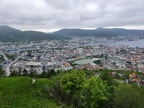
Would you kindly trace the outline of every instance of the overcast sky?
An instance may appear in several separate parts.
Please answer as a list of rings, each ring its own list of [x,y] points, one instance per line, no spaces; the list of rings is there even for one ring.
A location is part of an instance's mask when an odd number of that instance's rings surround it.
[[[31,30],[48,31],[52,31],[57,30],[63,28],[91,28],[89,29],[100,27],[120,27],[132,29],[144,29],[144,0],[0,0],[0,25],[8,25],[12,27],[23,30]]]

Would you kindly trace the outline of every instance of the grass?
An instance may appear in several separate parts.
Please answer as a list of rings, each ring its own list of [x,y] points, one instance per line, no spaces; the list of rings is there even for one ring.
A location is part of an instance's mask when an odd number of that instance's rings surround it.
[[[45,78],[40,78],[36,79],[36,83],[33,85],[31,84],[32,78],[28,77],[11,77],[7,78],[0,78],[0,108],[63,108],[63,107],[59,105],[51,99],[49,99],[46,93],[45,91],[44,93],[44,86],[48,84],[50,84],[50,80],[49,80]]]

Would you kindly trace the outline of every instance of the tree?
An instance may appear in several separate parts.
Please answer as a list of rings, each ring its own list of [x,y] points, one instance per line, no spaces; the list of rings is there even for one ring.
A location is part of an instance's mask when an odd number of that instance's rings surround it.
[[[47,78],[47,72],[45,71],[44,70],[41,74],[42,79],[43,78]]]
[[[114,95],[115,95],[114,98],[113,104],[113,108],[144,108],[144,102],[143,98],[144,90],[142,93],[139,87],[137,86],[133,86],[125,84],[124,84],[122,85],[121,85],[117,88],[116,89]]]
[[[108,87],[106,83],[104,83],[100,78],[96,78],[92,77],[88,80],[87,81],[84,87],[83,94],[84,99],[83,102],[83,107],[86,108],[97,108],[101,106],[99,105],[106,103],[108,100],[109,93],[107,91],[107,87]]]
[[[101,79],[105,81],[107,81],[108,86],[109,85],[112,85],[113,79],[110,75],[110,74],[106,69],[100,76]]]
[[[30,68],[30,72],[29,76],[31,77],[35,77],[36,75],[36,70],[34,70],[34,66],[32,64]]]
[[[81,92],[83,89],[83,87],[85,83],[86,78],[86,74],[81,70],[77,71],[78,70],[71,70],[71,73],[67,73],[63,76],[61,81],[63,89],[64,90],[68,93],[71,93],[73,95],[77,93],[77,92]]]
[[[108,86],[114,86],[112,85],[118,86],[119,83],[116,81],[114,79],[111,75],[110,77],[110,74],[108,70],[105,70],[100,76],[100,77],[102,80],[107,82]]]
[[[98,65],[102,66],[102,64],[101,60],[96,60],[92,63],[94,63]]]
[[[55,76],[56,74],[55,70],[53,68],[51,71],[50,69],[50,74]]]
[[[47,77],[50,78],[51,76],[50,70],[47,70]]]
[[[79,106],[79,104],[80,96],[81,96],[84,85],[86,79],[86,75],[82,70],[76,71],[78,70],[69,70],[71,71],[67,71],[67,73],[63,72],[65,73],[63,77],[59,77],[54,80],[53,80],[55,84],[53,85],[55,86],[49,87],[48,86],[47,90],[49,94],[49,96],[53,98],[58,101],[58,102],[63,103],[67,105],[74,105],[75,107]]]
[[[25,68],[22,73],[23,73],[24,76],[27,76],[28,74],[28,72]]]
[[[66,92],[70,97],[71,95],[71,97],[73,101],[71,102],[75,107],[80,106],[81,106],[81,103],[82,93],[85,83],[86,79],[86,75],[83,70],[71,70],[70,73],[67,73],[63,76],[61,80],[62,90]]]
[[[22,68],[20,67],[18,67],[18,73],[17,71],[18,76],[21,76],[22,72]]]
[[[14,71],[11,71],[11,75],[9,76],[18,76],[18,72],[16,70],[12,70]]]
[[[0,66],[0,77],[3,77],[5,73],[4,72],[2,68]]]

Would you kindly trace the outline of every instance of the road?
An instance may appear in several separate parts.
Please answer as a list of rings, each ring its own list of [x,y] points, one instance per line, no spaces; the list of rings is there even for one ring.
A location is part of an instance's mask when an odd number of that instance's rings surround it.
[[[5,74],[7,78],[10,74],[11,74],[10,69],[11,66],[18,61],[21,57],[22,56],[18,56],[16,59],[6,66],[6,73]]]
[[[11,74],[10,69],[11,66],[18,61],[21,57],[22,56],[18,56],[15,60],[10,62],[11,63],[7,65],[5,69],[5,76],[7,77]],[[1,53],[0,54],[1,55],[4,57],[5,61],[8,61],[9,60],[6,56],[5,54]]]
[[[0,54],[1,55],[4,57],[5,61],[8,61],[9,60],[6,56],[5,54],[1,53]]]

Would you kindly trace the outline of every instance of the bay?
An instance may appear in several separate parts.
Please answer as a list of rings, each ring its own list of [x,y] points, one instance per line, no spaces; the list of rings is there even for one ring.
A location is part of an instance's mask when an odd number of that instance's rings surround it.
[[[142,40],[130,41],[118,41],[114,42],[116,41],[111,41],[99,42],[99,44],[107,46],[116,46],[127,45],[135,48],[136,47],[144,48],[144,39],[140,39]]]

